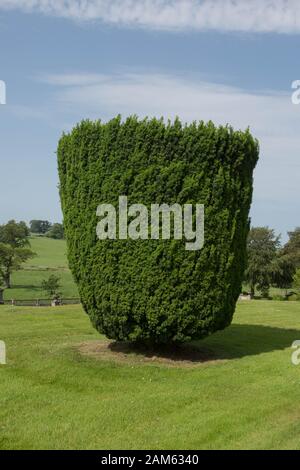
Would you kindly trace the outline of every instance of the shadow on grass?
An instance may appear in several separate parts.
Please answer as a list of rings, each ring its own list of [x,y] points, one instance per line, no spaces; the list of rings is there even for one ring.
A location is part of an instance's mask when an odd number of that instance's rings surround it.
[[[300,339],[300,330],[288,329],[259,325],[234,324],[222,332],[219,332],[204,340],[180,345],[147,347],[137,344],[132,344],[124,342],[111,342],[106,345],[116,359],[138,355],[143,360],[147,361],[170,362],[180,365],[180,363],[203,363],[207,362],[239,358],[266,353],[279,350],[283,350],[290,347],[295,340]]]
[[[238,358],[266,353],[290,348],[293,342],[298,339],[300,340],[300,330],[252,324],[233,324],[228,328],[221,332],[215,334],[205,340],[195,343],[198,345],[204,344],[213,349],[218,356],[223,359]]]

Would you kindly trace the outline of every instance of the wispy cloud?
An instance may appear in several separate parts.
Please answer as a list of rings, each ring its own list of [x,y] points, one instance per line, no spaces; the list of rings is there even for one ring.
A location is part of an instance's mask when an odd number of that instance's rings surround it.
[[[161,74],[134,73],[130,74],[100,75],[91,74],[84,73],[71,75],[51,75],[43,77],[43,81],[54,86],[54,90],[57,108],[68,114],[68,120],[72,115],[75,121],[84,117],[94,119],[101,118],[106,120],[120,113],[124,117],[136,113],[139,117],[150,116],[173,118],[177,115],[183,120],[189,122],[193,120],[211,120],[218,124],[231,123],[235,128],[244,129],[250,126],[251,130],[260,141],[262,158],[258,173],[257,195],[266,200],[288,199],[298,194],[300,163],[298,152],[300,145],[300,139],[298,130],[300,117],[300,106],[293,105],[291,101],[291,93],[281,93],[268,91],[250,92],[237,88],[217,84]],[[285,190],[280,192],[279,187]]]
[[[298,201],[300,161],[298,156],[300,145],[299,127],[300,115],[300,106],[293,105],[291,101],[291,90],[281,94],[270,90],[253,92],[220,84],[183,77],[163,74],[135,73],[100,75],[84,73],[77,73],[73,75],[56,74],[42,77],[42,81],[51,86],[54,94],[52,106],[54,111],[53,120],[58,123],[62,118],[65,122],[75,122],[83,118],[100,119],[106,120],[120,113],[124,117],[136,113],[139,117],[150,116],[173,118],[177,115],[184,121],[201,120],[212,120],[217,124],[229,123],[238,129],[244,129],[249,126],[253,134],[259,139],[261,148],[261,159],[256,172],[254,202],[254,212],[260,215],[256,217],[256,224],[264,224],[273,217],[275,225],[284,231],[288,218],[293,219],[295,213],[299,213],[299,205]]]
[[[69,86],[76,86],[98,84],[98,86],[101,82],[106,80],[108,78],[104,75],[98,74],[84,74],[59,74],[45,75],[38,77],[39,81],[52,85],[64,86],[68,87]]]
[[[281,93],[268,90],[264,91],[251,92],[235,87],[195,79],[158,73],[91,74],[87,73],[77,73],[73,74],[56,74],[39,77],[40,81],[54,86],[57,101],[82,113],[96,113],[108,118],[117,113],[126,115],[134,113],[140,116],[163,116],[172,118],[178,115],[187,121],[197,119],[212,120],[222,125],[228,121],[238,128],[245,128],[250,125],[258,133],[268,137],[281,135],[285,139],[293,135],[297,128],[300,108],[292,105],[291,98],[292,90],[285,93]]]
[[[37,12],[81,21],[96,20],[109,23],[165,30],[208,30],[258,32],[300,33],[300,0],[0,0],[0,9],[17,9],[28,12]]]

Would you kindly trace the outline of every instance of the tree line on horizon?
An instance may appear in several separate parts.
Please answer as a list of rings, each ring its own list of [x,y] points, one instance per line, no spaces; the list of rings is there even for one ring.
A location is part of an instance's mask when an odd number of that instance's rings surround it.
[[[47,220],[31,220],[29,224],[29,229],[30,233],[38,235],[45,236],[49,238],[58,239],[63,239],[64,237],[64,231],[63,224],[59,223],[52,223]]]

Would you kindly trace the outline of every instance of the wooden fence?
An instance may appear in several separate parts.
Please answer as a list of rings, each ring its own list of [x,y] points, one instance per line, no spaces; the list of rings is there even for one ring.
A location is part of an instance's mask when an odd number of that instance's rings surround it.
[[[45,306],[51,306],[53,301],[52,299],[26,299],[22,300],[18,299],[13,299],[9,300],[5,300],[3,305],[19,306],[30,306],[34,307]],[[81,303],[80,299],[78,298],[64,298],[60,301],[59,305],[76,305]]]

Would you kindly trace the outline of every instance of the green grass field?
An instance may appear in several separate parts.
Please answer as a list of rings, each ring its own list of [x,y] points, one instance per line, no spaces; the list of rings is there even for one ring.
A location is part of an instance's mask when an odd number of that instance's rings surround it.
[[[129,359],[123,363],[80,355],[78,344],[101,339],[90,325],[80,306],[71,306],[52,308],[29,308],[0,306],[0,339],[6,342],[8,364],[0,367],[0,449],[137,449],[216,449],[300,449],[300,368],[291,364],[291,343],[300,338],[300,308],[297,302],[252,301],[239,303],[233,325],[226,330],[198,343],[199,348],[209,349],[215,360],[195,364],[191,367],[172,367],[163,364],[138,362]]]
[[[78,297],[78,292],[67,263],[66,252],[66,244],[65,240],[56,240],[43,237],[30,237],[31,249],[35,252],[37,256],[27,261],[21,270],[13,273],[12,278],[12,288],[4,290],[4,300],[27,300],[44,299],[50,296],[40,288],[42,280],[47,279],[52,273],[61,278],[61,288],[62,296],[66,298],[71,298]]]

